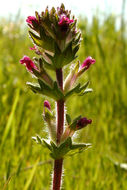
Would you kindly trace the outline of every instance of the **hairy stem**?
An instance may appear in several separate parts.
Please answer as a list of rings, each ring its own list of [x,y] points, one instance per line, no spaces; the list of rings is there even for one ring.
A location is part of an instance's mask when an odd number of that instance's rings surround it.
[[[60,139],[63,132],[64,126],[64,100],[60,100],[58,101],[57,102],[57,144],[58,144],[60,143]],[[60,89],[63,91],[63,74],[62,69],[57,69],[56,72],[57,83],[58,83]]]
[[[59,100],[58,102],[57,100],[57,141],[56,139],[57,146],[60,142],[60,140],[63,133],[64,125],[64,102],[63,100]],[[62,170],[63,160],[62,158],[58,160],[55,160],[54,162],[54,166],[53,183],[53,190],[60,190],[61,182]],[[59,88],[63,91],[63,74],[62,69],[58,69],[57,71],[56,69],[56,77]]]
[[[56,71],[56,76],[57,82],[61,90],[63,91],[63,73],[62,68],[58,69]]]
[[[61,183],[62,169],[63,159],[58,159],[60,160],[55,160],[54,163],[54,169],[53,184],[53,190],[60,190]]]
[[[59,100],[57,103],[57,144],[61,143],[60,142],[61,136],[63,134],[64,122],[64,101],[63,100]]]

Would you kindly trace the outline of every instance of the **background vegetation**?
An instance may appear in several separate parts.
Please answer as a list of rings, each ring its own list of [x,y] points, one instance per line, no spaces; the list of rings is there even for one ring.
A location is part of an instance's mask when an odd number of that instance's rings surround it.
[[[82,62],[89,55],[96,59],[96,63],[84,75],[82,83],[89,79],[91,82],[90,87],[94,88],[94,92],[81,98],[74,97],[68,100],[67,105],[68,112],[72,114],[73,117],[81,114],[93,120],[92,125],[84,129],[75,137],[75,141],[84,142],[90,142],[93,144],[92,148],[81,154],[66,158],[64,162],[64,172],[63,189],[68,190],[125,190],[127,186],[127,166],[120,163],[127,163],[127,86],[127,42],[125,34],[126,33],[124,20],[121,20],[121,26],[116,29],[116,18],[111,15],[104,19],[100,24],[100,19],[95,15],[90,25],[85,17],[80,19],[79,26],[82,31],[82,44],[79,53],[79,58]],[[52,167],[52,163],[48,154],[48,150],[42,148],[31,140],[31,137],[38,134],[42,137],[47,138],[47,133],[42,119],[43,105],[44,97],[34,94],[27,88],[25,83],[32,80],[30,75],[23,66],[20,65],[19,60],[25,54],[31,57],[35,56],[33,52],[29,49],[32,45],[29,39],[26,27],[20,18],[12,22],[11,20],[1,19],[0,24],[0,156],[0,189],[17,190],[48,190],[51,183]],[[55,106],[52,101],[52,110]],[[69,71],[66,68],[66,73]]]

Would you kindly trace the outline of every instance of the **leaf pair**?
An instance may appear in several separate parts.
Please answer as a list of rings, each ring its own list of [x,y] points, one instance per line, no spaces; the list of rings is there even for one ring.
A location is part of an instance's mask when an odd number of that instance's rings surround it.
[[[38,136],[36,137],[34,137],[34,139],[37,143],[42,145],[43,146],[45,145],[50,151],[51,152],[50,155],[53,159],[58,159],[62,158],[66,156],[72,156],[73,154],[80,153],[87,149],[87,148],[91,146],[91,144],[87,143],[88,144],[84,143],[80,143],[76,144],[74,143],[73,145],[71,137],[69,137],[64,141],[66,142],[64,142],[58,146],[56,146],[56,144],[52,141],[51,140],[49,144],[46,140],[42,139]]]
[[[90,92],[92,92],[92,89],[86,89],[89,83],[89,81],[82,86],[79,84],[71,90],[64,95],[63,93],[58,86],[56,81],[54,82],[53,87],[51,87],[41,80],[39,78],[38,81],[39,84],[35,84],[28,82],[27,83],[27,84],[34,93],[37,93],[42,94],[51,98],[52,98],[57,101],[61,99],[65,100],[71,96],[75,94],[78,94],[78,96],[82,96],[87,93]]]
[[[42,80],[38,79],[38,83],[40,84],[36,84],[30,83],[28,82],[27,84],[34,93],[39,93],[47,96],[51,98],[52,98],[57,101],[64,98],[64,96],[62,92],[59,88],[56,81],[54,83],[53,88],[52,88],[44,82]]]

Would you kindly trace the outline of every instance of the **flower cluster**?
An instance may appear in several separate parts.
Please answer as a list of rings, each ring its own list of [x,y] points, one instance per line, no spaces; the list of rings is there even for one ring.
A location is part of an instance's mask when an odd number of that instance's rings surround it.
[[[77,20],[72,16],[70,11],[66,10],[63,4],[59,8],[58,6],[57,10],[53,7],[49,12],[48,7],[40,15],[37,11],[34,16],[28,16],[26,20],[29,28],[29,36],[32,41],[34,46],[29,49],[33,50],[38,56],[32,60],[28,56],[24,56],[20,61],[20,63],[25,65],[28,71],[38,80],[38,84],[28,83],[28,85],[33,92],[42,94],[50,98],[54,99],[57,103],[61,101],[65,103],[68,97],[72,96],[74,93],[80,96],[91,90],[86,89],[89,83],[90,82],[86,82],[82,87],[81,84],[76,85],[77,80],[85,71],[89,69],[91,65],[95,63],[95,59],[89,56],[84,60],[81,65],[79,61],[75,64],[76,55],[80,45],[81,39],[81,32],[77,28]],[[73,135],[76,131],[81,129],[92,123],[92,120],[85,117],[79,117],[71,121],[70,115],[67,120],[66,129],[63,130],[61,138],[61,143]],[[50,103],[46,99],[44,102],[44,107],[43,116],[44,120],[47,124],[51,140],[52,139],[56,143],[57,136],[56,121],[55,117],[51,109]],[[70,72],[64,81],[62,81],[62,76],[61,74],[65,66],[71,63],[75,66],[72,66]],[[48,74],[48,70],[53,70],[56,74],[56,80],[53,80],[52,76]]]

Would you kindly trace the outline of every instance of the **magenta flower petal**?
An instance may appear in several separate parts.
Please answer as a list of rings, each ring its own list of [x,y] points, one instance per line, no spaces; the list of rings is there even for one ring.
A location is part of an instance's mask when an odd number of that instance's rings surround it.
[[[45,107],[48,108],[50,111],[51,109],[51,108],[50,104],[46,99],[44,102],[44,109]]]
[[[97,61],[95,59],[91,59],[93,58],[89,56],[89,57],[86,58],[83,63],[79,68],[79,71],[86,67],[86,71],[90,66],[90,65],[95,63]]]
[[[63,15],[60,19],[59,23],[57,23],[61,26],[66,25],[64,24],[68,25],[74,22],[74,20],[70,20],[68,17],[64,16]]]
[[[77,123],[76,130],[78,130],[86,126],[87,126],[87,125],[92,123],[92,120],[90,119],[88,119],[84,117],[85,118],[81,118]]]
[[[36,17],[32,16],[28,16],[26,20],[27,23],[30,24],[34,24],[31,22],[34,22],[38,24],[38,19],[37,21]]]
[[[20,63],[25,65],[28,70],[28,71],[33,72],[32,69],[36,69],[37,71],[37,68],[35,64],[33,62],[29,57],[25,55],[20,61]]]

